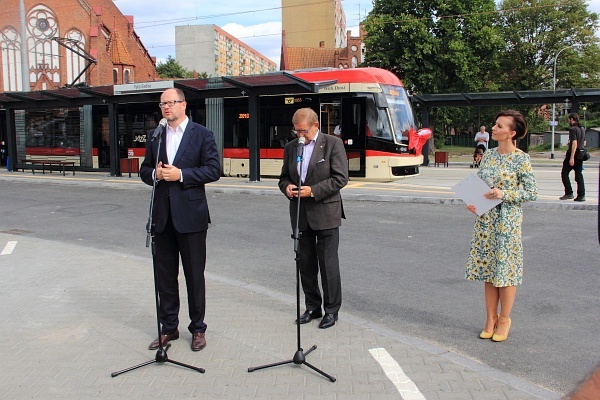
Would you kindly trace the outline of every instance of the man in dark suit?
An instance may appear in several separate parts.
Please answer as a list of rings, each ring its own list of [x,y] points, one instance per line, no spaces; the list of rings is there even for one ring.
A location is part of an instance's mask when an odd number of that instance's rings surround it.
[[[154,261],[157,274],[157,285],[159,296],[159,318],[161,325],[161,336],[150,344],[149,349],[158,349],[160,339],[164,347],[169,341],[179,339],[178,320],[180,302],[178,285],[179,257],[181,257],[187,288],[190,323],[188,328],[192,335],[192,351],[198,351],[206,346],[205,333],[207,326],[204,322],[205,312],[205,285],[206,237],[210,219],[204,184],[216,181],[220,178],[220,161],[213,132],[204,127],[189,120],[185,113],[186,107],[184,93],[178,89],[167,89],[161,96],[159,106],[168,124],[163,134],[160,150],[156,139],[148,137],[145,157],[140,170],[141,179],[148,185],[153,185],[154,176],[157,180],[153,210],[153,217],[155,236],[155,250]]]
[[[296,135],[307,139],[303,151],[302,172],[297,158],[299,139],[295,139],[285,146],[282,170],[279,180],[279,189],[291,200],[289,208],[292,228],[296,227],[297,206],[298,196],[301,198],[300,205],[299,229],[301,233],[298,244],[299,269],[305,298],[306,311],[300,318],[300,323],[308,323],[313,319],[323,317],[318,327],[324,329],[333,326],[337,320],[342,298],[338,255],[339,239],[339,226],[344,215],[340,190],[348,183],[348,162],[342,141],[337,137],[320,132],[317,114],[311,108],[302,108],[295,112],[292,121]],[[318,276],[320,271],[323,297],[319,289]],[[296,190],[302,177],[301,191]],[[321,313],[324,306],[325,316]]]

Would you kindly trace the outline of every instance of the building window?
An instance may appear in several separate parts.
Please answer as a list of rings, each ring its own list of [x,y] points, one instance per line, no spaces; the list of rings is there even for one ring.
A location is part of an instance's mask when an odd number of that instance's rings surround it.
[[[130,70],[128,69],[127,68],[124,72],[124,83],[126,84],[130,83]]]
[[[118,84],[118,71],[117,69],[113,69],[113,84]]]

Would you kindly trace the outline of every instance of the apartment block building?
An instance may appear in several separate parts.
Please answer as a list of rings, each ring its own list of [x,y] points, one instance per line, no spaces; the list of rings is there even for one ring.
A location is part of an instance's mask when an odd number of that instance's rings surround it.
[[[213,77],[220,76],[233,76],[262,74],[276,70],[277,64],[246,44],[215,25],[193,25],[191,26],[176,26],[175,31],[176,59],[184,68],[200,73],[204,72]]]

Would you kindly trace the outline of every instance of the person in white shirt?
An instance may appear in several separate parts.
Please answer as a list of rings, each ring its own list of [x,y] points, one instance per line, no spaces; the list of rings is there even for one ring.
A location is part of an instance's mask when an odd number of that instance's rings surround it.
[[[479,133],[478,131],[476,135],[475,134],[475,139],[476,147],[480,145],[480,144],[484,146],[486,148],[483,150],[487,150],[488,146],[489,138],[489,134],[490,133],[486,132],[486,127],[481,125]]]

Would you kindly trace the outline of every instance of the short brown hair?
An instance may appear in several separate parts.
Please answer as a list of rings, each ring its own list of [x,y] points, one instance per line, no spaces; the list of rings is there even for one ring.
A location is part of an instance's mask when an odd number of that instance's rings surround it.
[[[528,126],[527,122],[524,116],[519,112],[515,110],[503,110],[497,114],[495,118],[496,120],[500,117],[503,116],[507,117],[511,117],[513,121],[511,125],[511,129],[517,133],[513,139],[522,139],[527,135]]]

